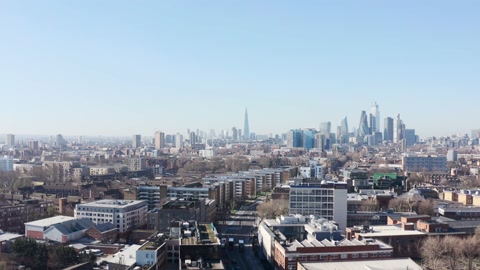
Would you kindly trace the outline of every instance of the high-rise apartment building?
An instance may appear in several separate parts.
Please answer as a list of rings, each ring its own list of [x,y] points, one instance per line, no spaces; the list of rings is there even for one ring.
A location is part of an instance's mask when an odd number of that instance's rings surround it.
[[[9,146],[14,146],[15,144],[15,135],[13,134],[6,134],[6,144]]]
[[[245,140],[250,140],[250,134],[249,127],[248,114],[247,109],[245,109],[245,113],[244,126],[243,132],[244,132],[243,136]]]
[[[165,146],[165,134],[162,132],[157,131],[155,134],[155,149],[163,149]]]
[[[183,135],[182,135],[179,133],[178,132],[175,136],[175,147],[179,149],[182,149],[184,147],[183,143],[184,139],[183,141]]]
[[[387,141],[393,142],[393,135],[394,129],[393,118],[389,117],[386,117],[384,121],[384,140]]]
[[[137,134],[132,136],[132,148],[139,148],[141,145],[141,135],[140,135]]]
[[[380,113],[378,104],[375,102],[374,102],[371,107],[371,115],[373,116],[374,120],[371,125],[372,133],[381,131],[380,126]]]
[[[39,144],[38,140],[30,140],[28,143],[28,145],[29,149],[35,151],[39,149]]]
[[[337,223],[342,230],[346,228],[347,222],[347,183],[339,183],[323,181],[321,185],[292,185],[290,188],[290,197],[289,201],[290,207],[290,214],[311,215],[319,216],[328,220],[337,222]]]

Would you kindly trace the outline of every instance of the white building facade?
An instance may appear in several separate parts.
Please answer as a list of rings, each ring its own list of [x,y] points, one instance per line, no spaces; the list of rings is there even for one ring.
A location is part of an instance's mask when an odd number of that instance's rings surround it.
[[[109,222],[116,226],[120,233],[127,231],[146,225],[147,221],[147,204],[145,201],[135,200],[100,200],[98,201],[76,205],[74,213],[76,218],[89,218],[94,224],[100,224]]]
[[[321,185],[292,185],[290,189],[290,197],[289,202],[290,210],[290,214],[313,215],[321,217],[331,221],[335,221],[339,226],[341,230],[345,230],[347,223],[347,184],[343,182],[340,183],[323,181]]]

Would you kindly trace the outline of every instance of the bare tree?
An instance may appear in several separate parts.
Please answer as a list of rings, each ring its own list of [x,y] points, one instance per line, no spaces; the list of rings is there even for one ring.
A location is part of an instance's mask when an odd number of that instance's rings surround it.
[[[418,206],[417,213],[421,215],[427,215],[432,216],[435,214],[434,209],[434,204],[433,200],[432,200],[428,199],[430,200],[425,200],[421,202],[420,203]]]
[[[474,237],[465,238],[460,245],[459,248],[462,255],[467,264],[467,268],[468,270],[472,270],[474,269],[473,262],[474,261],[476,257],[480,255],[480,240],[477,236],[477,235],[472,236]]]
[[[450,267],[450,269],[457,269],[458,262],[460,257],[461,257],[462,253],[461,251],[462,239],[461,239],[457,237],[447,235],[442,239],[441,244],[443,247],[443,254],[442,254],[448,261],[448,263]]]
[[[288,214],[289,210],[288,200],[272,200],[274,201],[265,202],[261,204],[257,207],[257,214],[262,220],[265,219],[269,219],[274,218],[278,216]]]
[[[433,237],[427,237],[423,242],[422,246],[420,250],[421,255],[426,265],[431,269],[438,269],[441,263],[441,256],[439,255],[443,254],[443,247],[442,242],[440,238],[436,236],[431,236]]]

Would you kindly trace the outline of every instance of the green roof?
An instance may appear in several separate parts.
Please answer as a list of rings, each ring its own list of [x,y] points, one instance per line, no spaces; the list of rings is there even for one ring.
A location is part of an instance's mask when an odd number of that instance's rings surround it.
[[[382,178],[389,178],[393,180],[397,180],[397,174],[395,173],[374,173],[373,177],[373,181],[374,183],[378,183],[378,180]]]

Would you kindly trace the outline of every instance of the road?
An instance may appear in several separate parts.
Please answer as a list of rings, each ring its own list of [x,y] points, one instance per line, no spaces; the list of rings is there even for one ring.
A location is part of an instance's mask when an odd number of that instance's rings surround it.
[[[247,270],[256,269],[263,269],[258,260],[253,254],[251,240],[252,230],[254,229],[256,217],[256,208],[259,202],[251,203],[240,208],[239,211],[232,215],[226,220],[217,224],[217,229],[221,235],[220,238],[225,238],[227,239],[231,237],[235,239],[235,243],[236,245],[233,250],[225,249],[225,256],[230,263],[226,265],[226,269],[243,269]],[[245,246],[245,251],[240,253],[238,246],[238,240],[244,240]]]

